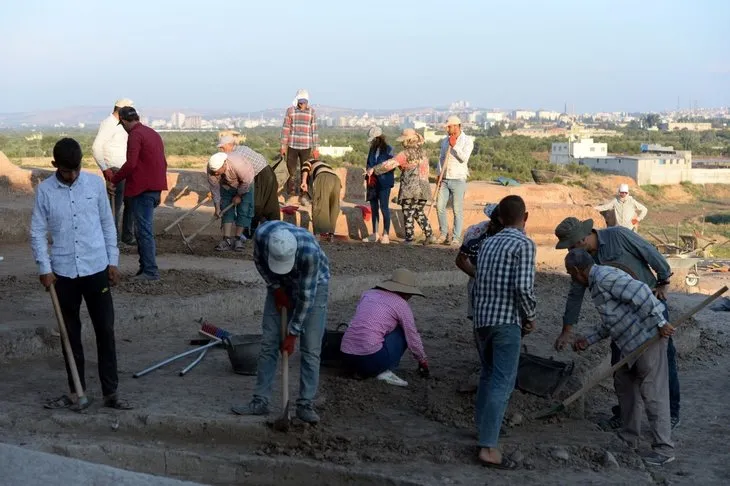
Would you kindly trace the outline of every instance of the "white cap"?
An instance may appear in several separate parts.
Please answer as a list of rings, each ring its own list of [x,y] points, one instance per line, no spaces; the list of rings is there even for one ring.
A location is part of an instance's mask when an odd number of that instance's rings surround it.
[[[289,273],[293,268],[295,261],[297,249],[297,241],[295,236],[289,231],[285,229],[279,229],[274,231],[269,235],[268,242],[268,264],[271,271],[277,274],[283,275]]]
[[[208,164],[208,171],[214,172],[218,170],[223,166],[227,159],[228,154],[221,152],[219,152],[210,157]]]
[[[618,189],[619,194],[620,193],[625,192],[625,193],[629,193],[629,188],[628,184],[621,184]]]
[[[370,128],[367,135],[367,139],[368,143],[372,142],[375,138],[382,136],[383,133],[381,128],[377,126],[375,126]]]
[[[308,90],[304,89],[298,89],[296,93],[295,97],[292,103],[294,105],[292,106],[297,106],[299,98],[300,99],[304,99],[308,101],[309,101],[309,95]]]
[[[130,99],[126,98],[120,98],[122,99],[118,99],[115,103],[115,107],[119,107],[120,108],[130,106],[128,107],[132,107],[134,106],[134,102]]]
[[[224,145],[231,144],[235,144],[236,140],[234,136],[230,135],[225,135],[219,139],[219,143],[218,143],[217,147],[223,147]]]
[[[446,122],[444,126],[446,127],[456,125],[461,125],[461,121],[459,117],[454,115],[452,115],[448,117]]]

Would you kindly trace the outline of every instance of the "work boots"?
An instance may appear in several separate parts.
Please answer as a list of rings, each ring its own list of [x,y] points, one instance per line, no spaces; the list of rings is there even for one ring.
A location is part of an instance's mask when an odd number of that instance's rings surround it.
[[[307,423],[312,425],[316,425],[320,420],[320,416],[316,413],[311,405],[298,405],[296,410],[296,414],[297,418]]]

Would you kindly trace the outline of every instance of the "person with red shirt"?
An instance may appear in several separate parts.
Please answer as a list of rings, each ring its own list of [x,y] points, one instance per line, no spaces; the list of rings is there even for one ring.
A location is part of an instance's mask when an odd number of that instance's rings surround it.
[[[126,162],[111,179],[112,186],[125,180],[124,197],[129,199],[135,219],[135,234],[138,248],[140,268],[134,279],[145,281],[159,280],[160,276],[156,260],[156,246],[153,228],[154,210],[160,203],[161,191],[167,190],[166,170],[167,166],[163,142],[160,136],[155,130],[140,123],[139,116],[134,107],[123,107],[119,113],[120,123],[128,134]]]

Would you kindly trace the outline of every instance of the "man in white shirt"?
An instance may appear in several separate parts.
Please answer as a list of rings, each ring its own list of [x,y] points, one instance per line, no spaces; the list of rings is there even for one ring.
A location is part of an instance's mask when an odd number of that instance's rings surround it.
[[[437,240],[438,244],[450,244],[457,247],[461,245],[461,235],[463,223],[463,202],[466,189],[466,183],[468,175],[468,161],[473,150],[474,138],[465,134],[461,131],[461,120],[456,116],[448,116],[446,127],[448,136],[442,140],[438,171],[443,172],[442,181],[437,198],[437,211],[440,235]],[[454,219],[453,234],[450,235],[446,212],[446,207],[450,198],[453,198],[453,205]]]
[[[119,110],[126,106],[134,106],[133,100],[123,98],[116,101],[112,113],[101,122],[97,135],[92,146],[93,157],[101,170],[105,179],[108,183],[111,178],[126,162],[126,155],[128,134],[119,123]],[[125,203],[123,213],[122,221],[121,242],[130,245],[136,245],[134,234],[134,216],[129,205]],[[122,207],[124,200],[124,180],[116,188],[114,199],[114,208],[115,226],[119,234],[119,220],[122,215]]]
[[[648,213],[648,209],[629,195],[629,188],[628,184],[621,184],[618,189],[616,197],[604,205],[600,205],[594,208],[600,212],[613,210],[615,213],[616,225],[624,227],[633,231],[637,231],[638,227],[638,223],[644,219]]]

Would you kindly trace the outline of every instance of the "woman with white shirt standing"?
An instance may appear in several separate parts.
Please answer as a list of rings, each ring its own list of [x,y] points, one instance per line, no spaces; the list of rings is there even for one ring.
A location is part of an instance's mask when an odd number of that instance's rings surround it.
[[[383,244],[389,244],[390,216],[389,204],[391,191],[394,185],[394,173],[390,171],[383,174],[366,176],[367,184],[367,196],[372,212],[372,234],[363,241],[375,242],[379,241]],[[380,127],[371,127],[368,132],[368,141],[370,145],[367,161],[367,170],[379,164],[393,158],[393,147],[388,145]],[[379,212],[382,211],[383,223],[383,232],[381,237],[378,232]]]

